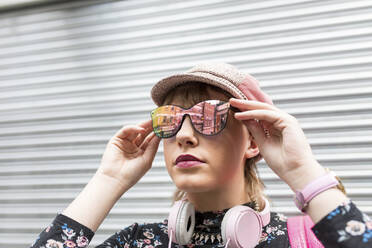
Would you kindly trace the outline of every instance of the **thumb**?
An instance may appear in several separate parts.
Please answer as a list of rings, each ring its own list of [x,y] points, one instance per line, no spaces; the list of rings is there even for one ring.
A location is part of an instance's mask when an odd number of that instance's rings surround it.
[[[140,148],[144,150],[144,154],[143,155],[145,159],[150,159],[151,161],[153,160],[158,149],[159,144],[161,140],[161,139],[152,132],[148,138],[149,139],[146,139],[144,143]]]
[[[249,119],[251,120],[245,120],[244,122],[251,134],[255,140],[259,148],[264,141],[266,136],[259,122],[254,119]]]

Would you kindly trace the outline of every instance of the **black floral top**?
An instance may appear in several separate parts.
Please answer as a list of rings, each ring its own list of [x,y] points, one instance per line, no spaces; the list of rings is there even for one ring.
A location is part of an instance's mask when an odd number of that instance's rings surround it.
[[[312,227],[312,231],[326,248],[341,247],[359,248],[372,247],[372,220],[355,206],[352,201],[348,201],[335,209]],[[86,247],[95,234],[90,229],[70,218],[62,214],[57,214],[53,222],[45,229],[41,233],[35,242],[30,246],[33,248],[62,248],[66,247],[73,248]],[[169,242],[167,228],[167,219],[162,222],[142,224],[135,223],[117,232],[97,247],[100,248],[127,248],[131,247],[152,248],[156,247],[167,248]],[[223,218],[228,209],[216,212],[196,212],[195,217],[196,223],[193,236],[190,244],[184,247],[223,247],[220,231],[220,226]],[[272,211],[270,223],[263,228],[262,234],[259,243],[256,247],[263,248],[261,247],[286,248],[291,247],[289,241],[287,229],[287,218],[283,215]],[[252,207],[254,202],[243,204]],[[182,247],[173,243],[171,247]]]

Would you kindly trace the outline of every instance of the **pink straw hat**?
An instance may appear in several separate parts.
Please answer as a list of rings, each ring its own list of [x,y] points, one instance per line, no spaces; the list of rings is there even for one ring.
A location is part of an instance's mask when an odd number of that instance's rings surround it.
[[[269,95],[268,95],[260,89],[258,81],[254,77],[247,73],[241,71],[236,68],[233,65],[219,62],[205,62],[197,65],[184,73],[175,74],[162,79],[154,85],[151,91],[151,97],[156,105],[160,106],[168,92],[177,86],[192,81],[197,81],[218,87],[228,92],[236,98],[250,100],[254,100],[267,103],[273,105],[273,103]]]

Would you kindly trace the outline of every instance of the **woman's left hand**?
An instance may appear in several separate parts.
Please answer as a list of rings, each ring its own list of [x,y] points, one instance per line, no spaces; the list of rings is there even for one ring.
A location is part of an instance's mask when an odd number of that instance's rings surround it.
[[[325,174],[325,170],[316,160],[313,154],[310,146],[302,129],[297,119],[289,114],[272,105],[261,102],[231,98],[229,102],[232,106],[241,110],[242,112],[235,113],[235,118],[242,121],[246,125],[259,149],[260,153],[263,157],[271,169],[293,189],[300,189],[313,179]]]

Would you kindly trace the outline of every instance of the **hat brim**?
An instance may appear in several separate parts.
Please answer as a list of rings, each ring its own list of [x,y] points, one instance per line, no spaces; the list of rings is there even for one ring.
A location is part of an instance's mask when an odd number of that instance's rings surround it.
[[[247,99],[240,91],[236,86],[229,81],[223,78],[215,76],[209,73],[197,72],[193,72],[191,73],[187,73],[177,74],[164,78],[154,85],[151,91],[151,96],[155,104],[159,106],[163,103],[164,99],[168,92],[178,86],[191,81],[196,81],[218,87],[228,92],[235,97],[241,99]]]

